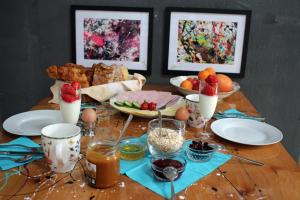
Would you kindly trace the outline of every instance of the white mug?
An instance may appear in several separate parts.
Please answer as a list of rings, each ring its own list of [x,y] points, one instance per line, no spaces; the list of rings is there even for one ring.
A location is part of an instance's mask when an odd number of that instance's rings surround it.
[[[200,128],[204,127],[205,123],[205,121],[203,117],[201,116],[199,106],[199,95],[197,94],[190,94],[185,97],[186,99],[186,103],[188,111],[189,109],[190,115],[190,116],[188,120],[188,124],[192,127],[196,128]]]
[[[80,151],[80,143],[81,131],[80,127],[72,124],[66,123],[60,123],[56,124],[48,125],[41,130],[42,134],[41,133],[43,151],[49,165],[54,172],[63,173],[70,171],[73,169],[78,160]]]

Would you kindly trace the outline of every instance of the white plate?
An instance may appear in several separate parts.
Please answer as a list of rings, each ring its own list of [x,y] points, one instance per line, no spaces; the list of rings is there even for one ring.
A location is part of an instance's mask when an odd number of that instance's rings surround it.
[[[41,129],[46,126],[52,124],[58,123],[62,123],[63,121],[60,111],[52,110],[38,110],[34,111],[31,111],[20,113],[10,117],[4,121],[3,126],[4,130],[11,133],[18,135],[29,136],[36,136],[41,135]]]
[[[229,118],[225,118],[227,119],[222,119],[214,121],[211,126],[212,131],[217,135],[221,137],[230,141],[242,144],[251,145],[267,145],[276,143],[282,140],[283,136],[281,131],[275,127],[263,122],[259,122],[254,120],[245,119]]]
[[[185,80],[190,77],[195,78],[197,78],[197,76],[178,76],[170,79],[170,84],[174,86],[181,94],[185,95],[194,94],[198,94],[198,91],[192,90],[188,90],[180,87],[181,82]],[[218,93],[219,99],[221,99],[225,98],[229,96],[240,89],[240,86],[237,82],[233,82],[233,90],[229,92],[220,92]]]
[[[122,107],[115,105],[115,102],[118,100],[114,97],[110,98],[110,105],[114,108],[124,113],[131,114],[138,117],[147,118],[154,118],[158,116],[158,112],[157,111],[143,110],[136,109],[134,108]],[[178,108],[184,106],[185,106],[185,101],[183,98],[179,98],[177,102],[174,105],[166,107],[166,108],[161,110],[162,115],[171,117],[175,116],[175,114]]]

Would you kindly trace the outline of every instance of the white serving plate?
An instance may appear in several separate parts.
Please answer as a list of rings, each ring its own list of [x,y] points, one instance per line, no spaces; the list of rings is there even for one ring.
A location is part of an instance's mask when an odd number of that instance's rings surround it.
[[[63,121],[60,111],[54,110],[36,110],[34,111],[30,111],[17,114],[10,117],[4,121],[3,126],[4,130],[13,134],[25,136],[36,136],[41,135],[41,129],[46,126],[52,124],[58,123],[62,123]]]
[[[115,105],[115,102],[118,100],[114,97],[110,99],[110,105],[114,108],[124,113],[131,114],[138,117],[147,118],[153,118],[158,117],[158,111],[142,110],[136,109],[134,108],[122,107]],[[171,117],[175,116],[175,114],[178,108],[184,106],[185,104],[185,102],[183,98],[180,98],[174,105],[167,107],[161,110],[162,115]]]
[[[181,82],[185,80],[190,77],[193,78],[197,78],[197,76],[178,76],[170,79],[170,84],[176,87],[177,91],[184,95],[194,94],[198,94],[198,91],[192,90],[188,90],[180,87]],[[240,85],[236,82],[233,82],[233,90],[229,92],[220,92],[218,93],[219,99],[221,99],[225,98],[229,96],[240,89]]]
[[[242,144],[259,146],[260,145],[268,145],[276,143],[281,141],[283,137],[282,132],[277,128],[266,123],[248,119],[226,118],[227,119],[222,119],[214,121],[211,125],[211,128],[214,133],[219,136],[230,141]]]

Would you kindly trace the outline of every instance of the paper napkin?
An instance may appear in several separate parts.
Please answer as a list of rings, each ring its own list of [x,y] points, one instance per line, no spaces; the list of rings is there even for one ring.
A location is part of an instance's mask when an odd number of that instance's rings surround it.
[[[187,159],[186,169],[185,170],[179,179],[174,182],[175,194],[183,190],[191,185],[195,182],[204,177],[229,160],[230,160],[231,156],[216,152],[210,161],[203,163],[194,162]],[[150,161],[148,161],[126,172],[126,175],[133,180],[137,182],[156,193],[164,197],[169,199],[171,196],[170,186],[171,188],[170,182],[161,182],[156,179],[153,174],[151,167]]]
[[[121,167],[120,172],[127,175],[128,177],[149,189],[165,198],[171,198],[170,186],[170,182],[161,182],[157,180],[154,176],[151,168],[150,157],[149,152],[146,152],[145,158],[135,161],[127,161],[121,160]],[[186,168],[182,175],[179,179],[174,182],[175,194],[183,190],[191,185],[195,182],[204,177],[231,159],[231,156],[217,152],[215,153],[210,161],[204,163],[194,162],[189,160],[186,155],[184,150],[180,153],[185,157],[187,161]],[[147,140],[147,135],[145,134],[139,138],[133,138],[136,140]],[[187,147],[187,142],[183,145]]]
[[[260,121],[265,121],[265,118],[261,117],[254,116],[250,116],[246,114],[235,109],[229,109],[227,110],[222,113],[218,112],[219,113],[214,114],[213,118],[217,119],[230,118],[235,118],[250,119]]]
[[[0,170],[6,170],[23,165],[39,159],[43,158],[43,156],[38,155],[36,156],[32,156],[34,157],[30,160],[26,162],[20,163],[9,160],[1,160],[0,165]],[[21,137],[4,144],[20,144],[25,145],[31,147],[40,147],[39,145],[30,139],[26,137]],[[1,147],[0,150],[5,151],[9,150],[20,151],[25,151],[27,150],[21,147],[4,147],[6,148]],[[8,157],[19,158],[23,156],[20,156],[4,155],[0,155],[0,157]]]

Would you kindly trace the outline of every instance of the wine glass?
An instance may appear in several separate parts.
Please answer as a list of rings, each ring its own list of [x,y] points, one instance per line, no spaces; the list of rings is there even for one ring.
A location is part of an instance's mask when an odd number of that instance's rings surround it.
[[[212,117],[215,111],[218,100],[218,84],[216,79],[207,79],[205,80],[201,80],[199,83],[199,100],[198,104],[201,117],[203,117],[204,121],[204,127],[203,132],[200,133],[200,135],[201,139],[206,140],[210,138],[212,134],[208,132],[207,131],[207,126],[208,122]]]

